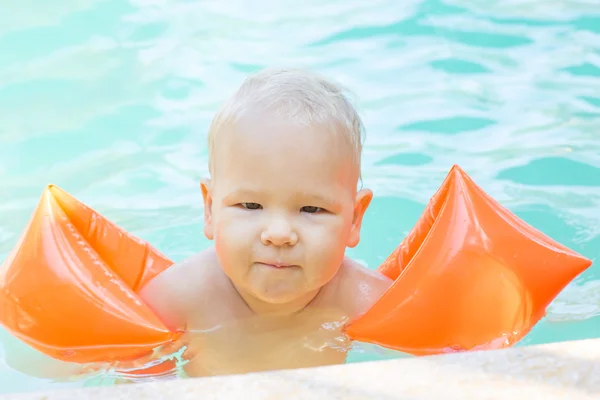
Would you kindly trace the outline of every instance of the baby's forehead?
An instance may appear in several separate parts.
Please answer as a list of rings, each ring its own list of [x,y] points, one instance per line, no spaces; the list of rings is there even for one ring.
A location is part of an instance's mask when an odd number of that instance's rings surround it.
[[[262,110],[241,117],[224,125],[220,131],[215,135],[215,142],[228,147],[258,143],[262,146],[270,147],[280,144],[288,144],[295,151],[300,151],[304,148],[300,144],[309,144],[312,152],[318,148],[329,148],[335,152],[343,151],[347,153],[355,153],[355,147],[349,133],[345,131],[343,126],[339,126],[336,121],[316,122],[301,121],[285,115],[281,115],[268,110]]]
[[[267,123],[263,126],[244,125],[236,132],[226,132],[216,146],[213,169],[213,176],[233,182],[253,182],[251,187],[290,187],[286,190],[308,190],[313,185],[336,185],[342,182],[352,182],[355,187],[359,169],[352,156],[352,147],[337,140],[323,140],[323,136],[332,134],[315,129],[291,128],[285,133],[286,126],[277,124],[270,125]]]

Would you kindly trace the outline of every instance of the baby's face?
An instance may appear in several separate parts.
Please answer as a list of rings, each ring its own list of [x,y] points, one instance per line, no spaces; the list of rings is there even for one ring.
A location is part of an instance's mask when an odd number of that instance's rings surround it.
[[[362,217],[371,199],[371,192],[367,190],[356,191],[358,172],[351,159],[352,149],[341,136],[318,128],[306,128],[278,118],[254,116],[244,119],[220,132],[215,151],[213,182],[202,184],[205,201],[205,235],[214,240],[217,254],[223,269],[238,289],[258,300],[272,304],[286,304],[314,294],[336,274],[343,260],[346,247],[358,244]]]

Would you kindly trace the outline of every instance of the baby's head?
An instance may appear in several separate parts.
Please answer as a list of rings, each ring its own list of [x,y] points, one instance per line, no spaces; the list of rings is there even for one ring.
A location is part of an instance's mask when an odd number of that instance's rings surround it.
[[[210,178],[201,183],[205,209],[204,234],[213,241],[221,266],[248,304],[256,310],[295,311],[302,308],[336,275],[343,261],[346,248],[358,245],[362,219],[373,195],[366,189],[358,190],[363,134],[362,121],[340,87],[315,74],[299,70],[268,69],[249,77],[217,113],[211,125],[208,137]]]

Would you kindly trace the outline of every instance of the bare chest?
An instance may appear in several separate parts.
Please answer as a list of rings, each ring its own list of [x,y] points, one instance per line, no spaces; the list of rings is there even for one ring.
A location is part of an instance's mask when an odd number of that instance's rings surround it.
[[[292,317],[288,319],[257,317],[248,318],[214,327],[209,331],[193,333],[190,337],[188,347],[194,356],[184,368],[188,376],[206,376],[241,373],[280,369],[300,368],[344,363],[350,343],[342,331],[345,320],[339,313],[328,311],[307,313],[299,317]]]

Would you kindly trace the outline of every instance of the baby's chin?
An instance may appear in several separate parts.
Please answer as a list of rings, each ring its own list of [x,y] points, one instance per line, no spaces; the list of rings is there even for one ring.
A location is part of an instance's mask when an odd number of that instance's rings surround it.
[[[299,287],[297,286],[283,280],[281,281],[254,282],[250,284],[250,288],[254,296],[255,297],[263,302],[275,305],[285,305],[297,301],[311,293],[303,287]]]
[[[248,276],[247,287],[254,297],[263,302],[268,304],[285,306],[291,303],[301,302],[308,297],[311,297],[320,289],[309,287],[303,273],[302,268],[298,267],[284,270],[270,271],[254,271]]]

